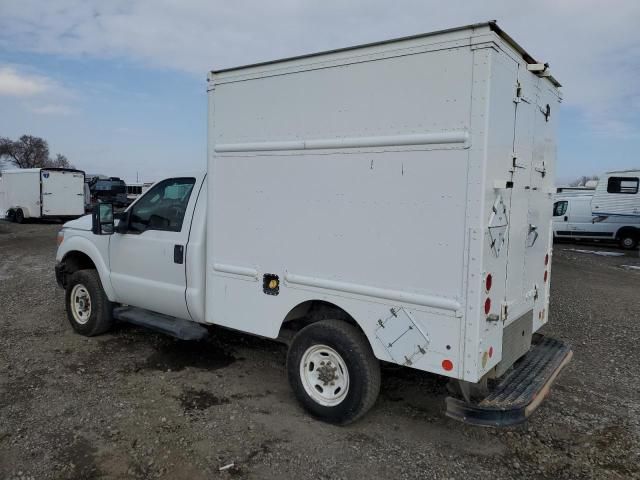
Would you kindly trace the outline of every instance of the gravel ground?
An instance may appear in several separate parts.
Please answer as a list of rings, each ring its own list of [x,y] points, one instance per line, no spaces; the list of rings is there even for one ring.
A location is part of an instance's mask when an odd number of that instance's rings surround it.
[[[285,370],[285,347],[277,343],[215,328],[208,343],[190,344],[124,325],[101,337],[89,339],[73,334],[64,314],[63,293],[55,284],[53,269],[57,225],[0,223],[0,478],[48,479],[125,478],[211,479],[216,478],[537,478],[588,478],[617,479],[640,478],[640,272],[621,265],[640,266],[638,254],[605,258],[574,249],[607,250],[600,247],[560,244],[554,250],[550,320],[544,333],[569,341],[574,347],[574,359],[555,384],[551,395],[526,425],[502,429],[470,427],[444,417],[445,382],[435,376],[407,369],[384,368],[381,396],[366,418],[349,427],[335,427],[312,420],[299,408],[287,384]]]

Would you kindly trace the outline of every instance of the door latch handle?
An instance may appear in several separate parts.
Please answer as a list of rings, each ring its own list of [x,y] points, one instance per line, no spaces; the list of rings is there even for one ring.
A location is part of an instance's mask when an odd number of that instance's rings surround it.
[[[174,245],[174,263],[179,264],[183,264],[184,260],[184,249],[183,245]]]
[[[527,240],[527,247],[532,247],[535,243],[539,235],[537,231],[537,227],[533,224],[529,224],[529,228]]]

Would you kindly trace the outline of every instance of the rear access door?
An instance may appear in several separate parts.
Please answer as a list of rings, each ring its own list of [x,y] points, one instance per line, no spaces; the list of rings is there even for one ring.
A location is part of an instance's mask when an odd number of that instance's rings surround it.
[[[537,76],[520,66],[518,73],[516,95],[514,99],[515,119],[511,173],[513,185],[509,208],[509,226],[507,237],[506,297],[503,304],[502,316],[506,326],[532,310],[535,303],[541,295],[544,281],[545,256],[548,251],[551,231],[553,160],[555,156],[555,144],[551,122],[557,102],[550,100],[546,80]]]
[[[40,173],[41,189],[41,212],[43,216],[80,216],[84,214],[84,173],[73,170],[52,170],[42,169]]]

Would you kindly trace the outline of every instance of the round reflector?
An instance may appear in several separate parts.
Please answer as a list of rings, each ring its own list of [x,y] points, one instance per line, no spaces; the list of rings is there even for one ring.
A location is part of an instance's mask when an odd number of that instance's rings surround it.
[[[442,361],[442,368],[446,371],[451,371],[453,368],[453,364],[451,360],[446,359]]]

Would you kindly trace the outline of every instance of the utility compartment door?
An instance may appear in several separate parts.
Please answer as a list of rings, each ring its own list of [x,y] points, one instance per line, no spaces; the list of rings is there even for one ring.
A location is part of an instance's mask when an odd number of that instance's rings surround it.
[[[529,252],[531,240],[535,234],[535,225],[530,225],[529,206],[531,191],[531,175],[533,167],[533,145],[535,118],[537,107],[537,77],[519,66],[516,95],[514,100],[515,120],[512,163],[510,168],[513,185],[508,209],[509,223],[507,239],[506,295],[505,302],[506,314],[505,325],[518,318],[531,309],[533,300],[530,295],[528,282],[525,282],[525,259]]]
[[[84,214],[84,175],[80,172],[60,170],[43,170],[40,171],[42,191],[42,215],[59,216],[79,216]]]

